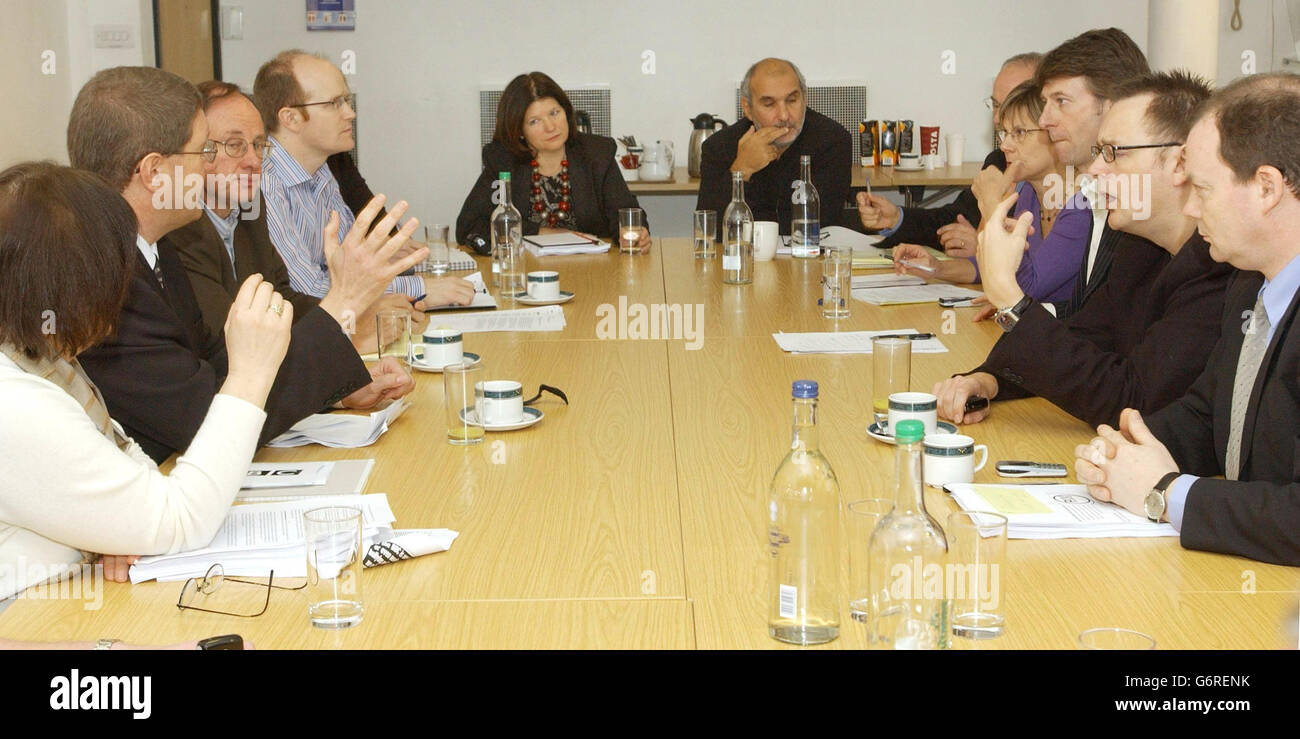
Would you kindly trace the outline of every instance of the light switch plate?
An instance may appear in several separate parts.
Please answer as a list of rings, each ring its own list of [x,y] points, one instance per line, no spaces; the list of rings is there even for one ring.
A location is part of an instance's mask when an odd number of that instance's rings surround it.
[[[243,40],[243,6],[221,6],[220,13],[220,31],[222,40]]]

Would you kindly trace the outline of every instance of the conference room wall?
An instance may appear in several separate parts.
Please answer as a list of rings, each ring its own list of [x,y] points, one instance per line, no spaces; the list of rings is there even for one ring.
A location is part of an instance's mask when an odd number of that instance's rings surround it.
[[[565,85],[607,83],[612,87],[612,131],[650,140],[671,139],[684,165],[690,117],[706,110],[734,121],[734,88],[752,60],[772,54],[794,59],[810,81],[866,80],[870,117],[938,121],[945,130],[966,135],[966,159],[982,160],[991,145],[991,124],[983,103],[999,64],[1008,55],[1030,49],[1044,50],[1089,27],[1117,25],[1145,47],[1147,5],[1120,0],[1084,3],[1068,0],[973,2],[945,0],[917,3],[876,0],[839,0],[803,7],[773,0],[665,1],[656,4],[578,0],[562,3],[392,0],[359,2],[356,32],[307,32],[302,0],[233,3],[243,7],[243,39],[222,41],[223,66],[227,80],[250,86],[259,65],[279,50],[294,47],[323,52],[337,63],[346,49],[355,52],[355,73],[348,82],[359,95],[359,151],[362,170],[374,189],[408,199],[420,218],[453,221],[480,168],[477,93],[482,85],[501,85],[522,71],[541,69]],[[655,233],[687,234],[693,197],[643,197]],[[654,51],[654,74],[643,74],[643,51]],[[942,73],[946,57],[954,63],[953,74]]]

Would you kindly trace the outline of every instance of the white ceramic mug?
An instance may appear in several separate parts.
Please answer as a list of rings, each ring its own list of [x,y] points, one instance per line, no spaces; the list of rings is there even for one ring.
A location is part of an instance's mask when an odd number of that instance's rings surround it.
[[[898,167],[905,169],[918,169],[921,167],[920,156],[914,153],[906,153],[900,154]]]
[[[560,298],[559,279],[558,272],[552,271],[534,271],[526,274],[528,297],[539,300],[551,300]]]
[[[476,412],[480,423],[486,426],[519,422],[523,417],[522,386],[520,382],[504,380],[495,380],[477,383],[475,387]]]
[[[889,433],[892,434],[898,423],[905,420],[913,419],[922,421],[927,438],[935,433],[937,421],[937,398],[933,394],[917,392],[901,392],[889,395],[888,409],[888,417]]]
[[[778,224],[773,221],[756,221],[753,225],[753,257],[755,261],[768,261],[773,259],[776,253],[779,236]]]
[[[937,434],[926,436],[923,441],[923,474],[926,484],[940,488],[947,483],[969,483],[973,481],[974,473],[984,467],[987,461],[988,449],[986,445],[975,444],[972,437],[960,434]],[[978,464],[974,459],[979,456]]]
[[[463,336],[461,331],[456,329],[430,329],[423,335],[423,357],[419,363],[427,367],[441,368],[451,364],[460,363],[463,359]]]

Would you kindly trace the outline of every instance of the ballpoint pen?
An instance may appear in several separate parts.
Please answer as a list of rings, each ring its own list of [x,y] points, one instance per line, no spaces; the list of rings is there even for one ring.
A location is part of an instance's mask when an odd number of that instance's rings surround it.
[[[934,333],[912,333],[910,334],[889,334],[873,336],[872,339],[900,339],[925,340],[934,338]]]
[[[905,260],[901,260],[900,264],[906,267],[926,272],[932,274],[936,272],[936,268]]]

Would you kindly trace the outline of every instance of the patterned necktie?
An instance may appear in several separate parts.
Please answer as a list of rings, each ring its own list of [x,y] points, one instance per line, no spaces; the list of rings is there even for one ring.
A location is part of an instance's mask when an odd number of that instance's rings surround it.
[[[1261,293],[1252,312],[1250,326],[1244,339],[1238,361],[1233,389],[1230,422],[1230,430],[1225,459],[1225,477],[1230,480],[1237,480],[1240,472],[1241,445],[1246,411],[1260,367],[1268,346],[1269,321],[1264,307]]]
[[[160,267],[159,260],[155,260],[153,267],[153,271],[158,282],[161,288],[165,289],[165,283],[162,271]]]

